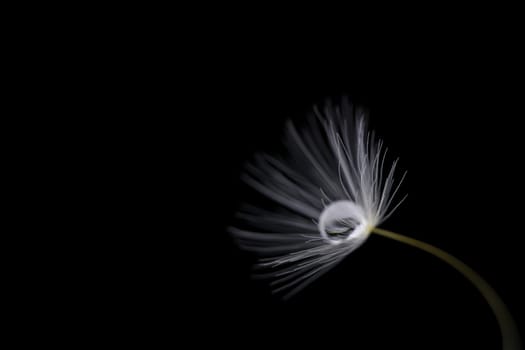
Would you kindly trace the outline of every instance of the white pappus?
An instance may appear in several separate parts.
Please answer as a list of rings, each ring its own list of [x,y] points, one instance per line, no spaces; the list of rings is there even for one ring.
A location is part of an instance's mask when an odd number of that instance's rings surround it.
[[[396,180],[394,176],[398,160],[391,163],[386,161],[387,149],[367,128],[367,116],[363,109],[355,107],[343,98],[342,104],[335,106],[328,101],[321,112],[317,107],[304,128],[297,129],[291,121],[287,121],[285,143],[288,155],[284,156],[260,154],[247,166],[242,178],[247,184],[271,201],[266,205],[243,205],[236,215],[239,224],[229,229],[241,247],[258,255],[259,276],[270,278],[273,292],[289,297],[299,291],[338,263],[365,242],[374,228],[387,219],[406,197],[398,194],[399,187],[405,178],[406,172]]]

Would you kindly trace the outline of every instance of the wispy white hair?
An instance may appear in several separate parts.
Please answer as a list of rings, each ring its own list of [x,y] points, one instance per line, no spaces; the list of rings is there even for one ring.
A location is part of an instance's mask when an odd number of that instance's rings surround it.
[[[298,130],[291,121],[287,121],[285,143],[288,153],[285,157],[276,155],[258,154],[247,167],[242,179],[250,186],[272,201],[267,205],[243,205],[236,215],[239,220],[235,227],[229,229],[241,247],[258,255],[258,276],[270,278],[273,291],[288,297],[299,291],[338,263],[365,242],[372,229],[388,218],[407,196],[404,197],[394,205],[393,201],[406,174],[397,182],[394,178],[397,160],[385,170],[387,152],[381,140],[377,140],[373,132],[367,131],[367,117],[365,111],[344,100],[337,107],[328,101],[321,112],[316,106],[305,126]]]

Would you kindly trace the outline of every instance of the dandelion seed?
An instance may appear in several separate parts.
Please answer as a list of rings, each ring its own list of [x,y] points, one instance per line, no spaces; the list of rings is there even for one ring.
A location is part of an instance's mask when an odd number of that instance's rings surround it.
[[[388,167],[387,155],[388,150],[373,132],[367,130],[365,112],[344,100],[339,107],[327,102],[322,112],[316,108],[308,120],[308,125],[299,131],[290,120],[287,124],[285,144],[289,153],[287,158],[267,155],[257,155],[241,178],[251,187],[275,203],[280,208],[244,205],[237,214],[238,220],[251,228],[230,227],[230,231],[241,247],[258,255],[259,259],[257,277],[270,278],[273,292],[289,298],[328,271],[363,244],[372,233],[404,243],[427,252],[446,262],[469,279],[485,298],[497,318],[502,336],[504,350],[521,350],[519,334],[511,315],[495,291],[474,271],[453,256],[433,246],[402,235],[378,228],[408,197],[399,195],[399,189],[406,176],[406,172],[400,177],[396,175],[397,159]]]

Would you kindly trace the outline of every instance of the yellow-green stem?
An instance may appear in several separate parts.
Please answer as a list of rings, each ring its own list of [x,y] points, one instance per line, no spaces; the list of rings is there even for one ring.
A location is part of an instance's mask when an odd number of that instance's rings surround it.
[[[487,301],[497,319],[502,337],[502,350],[522,350],[520,337],[515,323],[507,307],[492,287],[477,273],[458,259],[442,250],[431,245],[390,231],[378,228],[374,228],[372,232],[377,234],[409,245],[420,249],[431,254],[452,266],[471,282],[479,291]]]

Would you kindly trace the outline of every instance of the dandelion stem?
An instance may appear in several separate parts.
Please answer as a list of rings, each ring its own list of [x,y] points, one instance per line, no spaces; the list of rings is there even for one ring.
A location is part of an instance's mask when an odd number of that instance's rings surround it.
[[[431,254],[452,266],[471,282],[479,291],[486,300],[491,308],[496,318],[499,325],[502,338],[502,350],[522,350],[521,342],[517,327],[509,311],[504,303],[492,287],[477,273],[458,259],[442,250],[429,244],[393,232],[378,228],[374,228],[372,232],[377,234],[409,245],[420,249]]]

